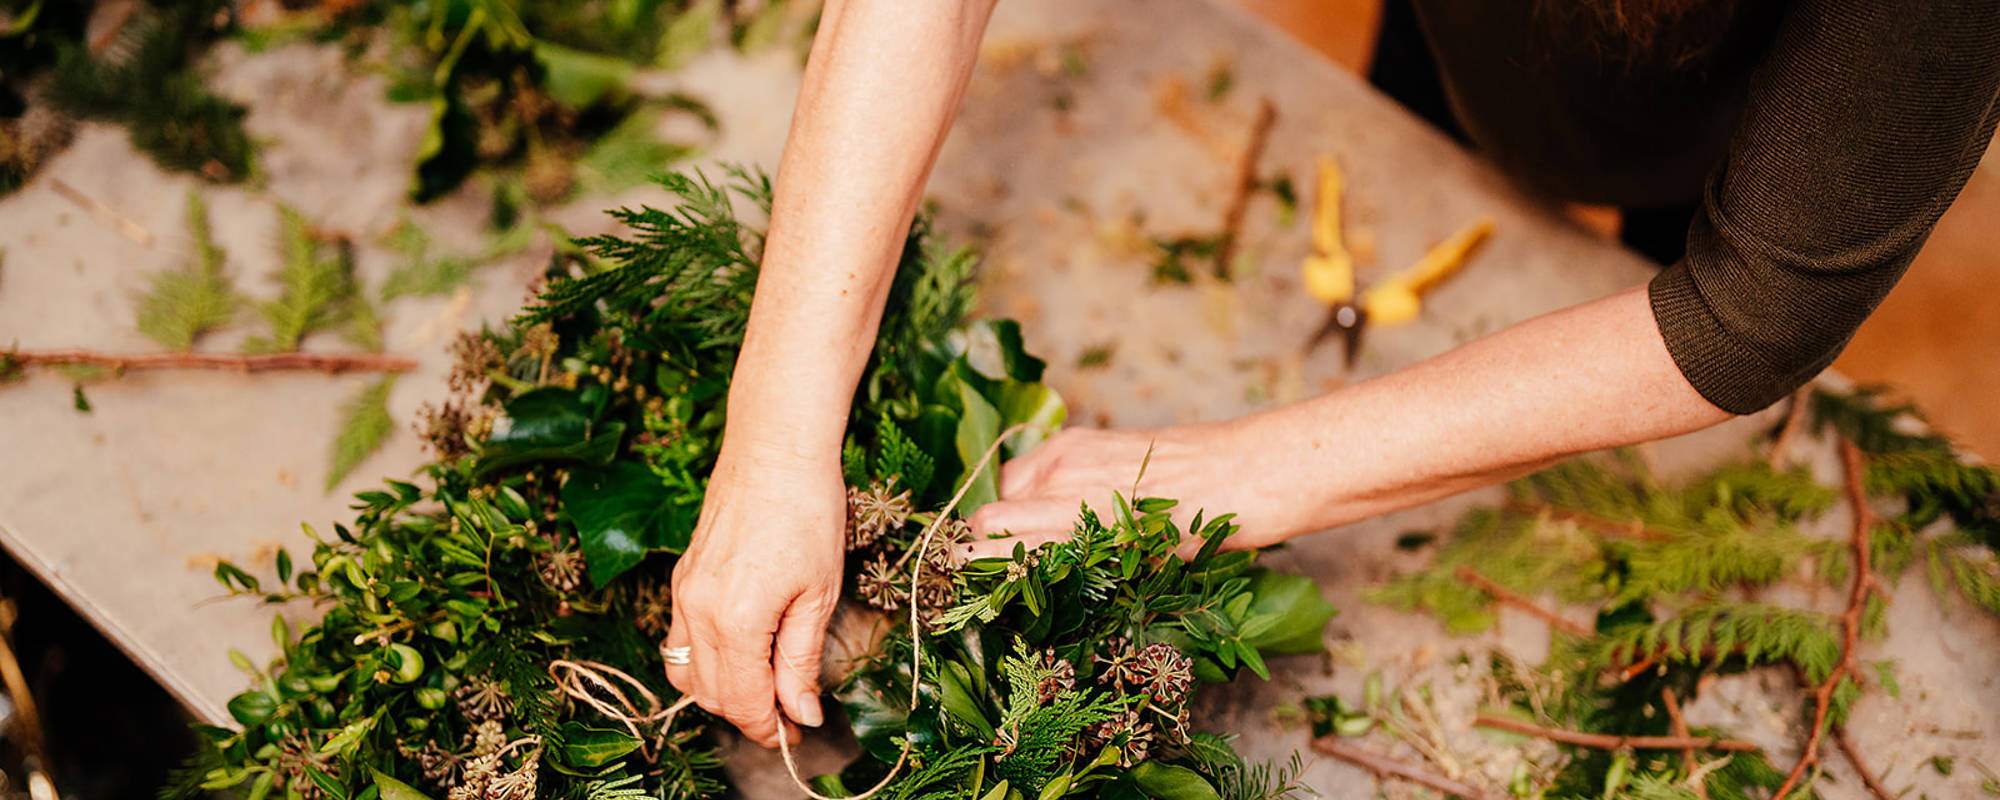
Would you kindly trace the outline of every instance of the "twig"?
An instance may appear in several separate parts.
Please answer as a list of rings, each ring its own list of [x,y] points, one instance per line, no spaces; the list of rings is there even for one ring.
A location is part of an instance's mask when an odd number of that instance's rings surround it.
[[[1554,627],[1581,637],[1594,636],[1594,630],[1562,617],[1552,611],[1540,607],[1527,598],[1485,576],[1469,565],[1460,565],[1456,572],[1457,578],[1472,584],[1501,602],[1515,606],[1543,620]]]
[[[1768,463],[1775,470],[1782,470],[1786,464],[1789,446],[1797,431],[1804,427],[1806,414],[1810,407],[1812,394],[1816,390],[1810,383],[1797,389],[1793,395],[1787,416],[1771,446],[1767,456]]]
[[[154,243],[153,235],[135,222],[121,215],[109,207],[84,194],[58,178],[50,178],[50,185],[52,189],[88,213],[111,226],[124,236],[145,247],[152,247]]]
[[[1874,520],[1862,480],[1862,454],[1852,442],[1841,440],[1840,451],[1845,472],[1847,494],[1853,507],[1854,521],[1852,540],[1856,569],[1847,607],[1840,617],[1843,637],[1841,660],[1814,691],[1814,713],[1811,732],[1799,758],[1773,797],[1785,798],[1802,777],[1806,769],[1820,760],[1819,748],[1826,728],[1831,696],[1837,685],[1853,668],[1862,612],[1873,583],[1870,560],[1871,552],[1869,537]]]
[[[1644,541],[1657,541],[1672,538],[1673,534],[1649,527],[1639,520],[1621,521],[1545,503],[1509,497],[1502,504],[1503,510],[1533,516],[1547,516],[1553,520],[1570,522],[1605,535]]]
[[[1898,800],[1897,794],[1881,783],[1879,779],[1868,767],[1847,735],[1845,725],[1840,725],[1833,728],[1834,738],[1869,790],[1880,800]]]
[[[1670,687],[1662,687],[1662,697],[1665,709],[1669,717],[1673,734],[1678,737],[1690,738],[1690,732],[1685,722],[1678,700]],[[1697,764],[1693,746],[1680,748],[1684,767],[1692,777],[1696,772]],[[1704,781],[1699,780],[1692,786],[1696,794],[1703,798],[1708,797]]]
[[[1382,755],[1375,754],[1343,742],[1336,736],[1323,736],[1313,740],[1310,745],[1314,751],[1342,760],[1367,770],[1378,777],[1394,777],[1414,782],[1445,794],[1471,800],[1492,800],[1493,796],[1468,784],[1433,774]]]
[[[123,4],[123,8],[116,18],[108,25],[104,31],[90,42],[89,51],[92,56],[101,56],[105,52],[134,16],[139,3],[135,1]]]
[[[247,373],[273,371],[317,371],[331,373],[354,372],[409,372],[419,366],[413,358],[375,353],[315,353],[291,352],[253,355],[220,353],[174,352],[124,354],[107,354],[84,350],[61,351],[0,351],[0,361],[23,366],[91,365],[122,371],[177,369],[230,371]]]
[[[1247,142],[1237,165],[1236,179],[1229,202],[1224,211],[1221,240],[1217,253],[1217,278],[1226,278],[1235,252],[1243,219],[1257,183],[1256,169],[1276,120],[1276,108],[1269,98],[1262,99]]]
[[[1473,722],[1473,726],[1494,728],[1580,746],[1609,750],[1630,749],[1661,750],[1706,749],[1737,752],[1753,752],[1761,749],[1755,744],[1747,741],[1714,737],[1672,736],[1623,736],[1582,732],[1545,727],[1509,718],[1480,715]]]

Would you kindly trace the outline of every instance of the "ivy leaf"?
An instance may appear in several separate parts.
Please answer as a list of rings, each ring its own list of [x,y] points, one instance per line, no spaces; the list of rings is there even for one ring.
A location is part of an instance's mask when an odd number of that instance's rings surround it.
[[[638,749],[642,744],[641,740],[623,731],[587,727],[575,721],[563,723],[561,730],[561,743],[558,747],[556,754],[563,762],[572,767],[589,769],[602,766],[622,758]]]
[[[686,548],[699,510],[700,493],[666,486],[656,474],[642,464],[620,461],[605,469],[581,469],[574,471],[562,490],[562,499],[575,525],[592,584],[600,587],[643,560],[648,551],[663,549],[677,554]]]
[[[365,387],[348,401],[344,408],[342,426],[333,443],[325,488],[329,493],[357,466],[380,447],[394,429],[394,422],[388,411],[386,402],[395,378],[391,375]]]
[[[624,430],[622,421],[593,426],[593,414],[576,391],[545,386],[517,396],[505,404],[505,415],[496,423],[494,432],[482,447],[474,471],[480,474],[534,460],[576,461],[599,466],[609,463],[615,455]]]
[[[432,800],[428,796],[416,789],[378,770],[371,770],[375,784],[379,794],[380,800]]]

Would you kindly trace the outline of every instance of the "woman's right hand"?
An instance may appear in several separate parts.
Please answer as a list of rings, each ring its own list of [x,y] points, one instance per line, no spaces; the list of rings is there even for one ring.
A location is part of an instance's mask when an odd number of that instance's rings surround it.
[[[776,747],[778,735],[796,742],[797,731],[779,719],[775,709],[781,706],[790,722],[816,728],[823,720],[817,681],[824,634],[839,595],[846,517],[845,489],[837,459],[817,459],[725,445],[709,484],[692,542],[674,569],[672,588],[674,615],[666,646],[690,648],[688,664],[666,668],[669,682],[704,708],[736,725],[747,737],[767,747]]]

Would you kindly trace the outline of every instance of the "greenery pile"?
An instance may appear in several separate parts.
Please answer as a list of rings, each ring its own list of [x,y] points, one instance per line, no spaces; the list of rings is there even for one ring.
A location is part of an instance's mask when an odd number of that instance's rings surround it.
[[[1480,657],[1493,683],[1476,725],[1548,739],[1562,746],[1553,759],[1524,762],[1508,789],[1520,797],[1689,798],[1815,797],[1826,749],[1840,745],[1874,797],[1893,797],[1847,740],[1844,725],[1854,702],[1870,689],[1897,696],[1893,660],[1861,665],[1859,646],[1884,635],[1887,592],[1899,575],[1921,566],[1938,598],[2000,615],[2000,538],[2000,471],[1964,460],[1908,406],[1889,404],[1876,388],[1847,393],[1816,389],[1801,395],[1790,427],[1810,427],[1839,441],[1846,473],[1842,489],[1823,486],[1804,467],[1781,469],[1762,459],[1727,465],[1678,486],[1663,485],[1628,451],[1612,459],[1578,459],[1518,481],[1503,506],[1469,512],[1428,570],[1397,578],[1375,592],[1375,601],[1433,613],[1451,633],[1472,634],[1492,627],[1498,603],[1514,604],[1549,621],[1556,634],[1549,655],[1538,668],[1500,650]],[[1803,753],[1785,769],[1721,731],[1685,728],[1678,700],[1695,696],[1709,676],[1761,668],[1791,669],[1805,687]],[[1421,742],[1407,723],[1408,692],[1385,690],[1373,680],[1359,702],[1329,696],[1307,700],[1322,750],[1362,763],[1375,758],[1338,739],[1380,730],[1406,742]],[[1841,607],[1829,610],[1759,601],[1760,590],[1803,575],[1840,590]],[[1594,625],[1579,624],[1535,606],[1527,597],[1542,594],[1597,610]],[[1802,534],[1801,525],[1843,506],[1852,528],[1843,540]],[[1434,775],[1373,763],[1370,768],[1438,784]]]
[[[356,519],[319,534],[310,560],[277,554],[274,583],[226,562],[215,573],[229,591],[275,603],[314,602],[324,616],[297,633],[280,617],[272,633],[283,655],[264,668],[237,657],[256,683],[228,704],[240,728],[200,727],[206,749],[169,796],[209,789],[266,797],[355,800],[702,797],[724,792],[708,720],[665,685],[658,645],[673,616],[664,575],[689,539],[721,432],[728,381],[746,323],[762,235],[733,214],[735,204],[769,214],[769,180],[736,171],[722,186],[696,175],[663,178],[678,206],[614,211],[628,233],[589,239],[554,258],[541,300],[503,329],[465,337],[455,346],[454,399],[427,410],[420,430],[438,454],[419,479],[357,494]],[[988,449],[1018,454],[1064,415],[1012,322],[970,322],[972,257],[936,247],[920,219],[905,248],[875,350],[854,402],[844,457],[850,490],[851,605],[889,612],[837,692],[862,751],[845,771],[815,781],[823,793],[874,784],[908,748],[908,766],[888,781],[883,797],[1006,800],[1067,797],[1276,798],[1296,793],[1292,768],[1244,764],[1221,736],[1194,732],[1186,701],[1196,682],[1226,680],[1278,653],[1315,651],[1331,611],[1312,582],[1258,570],[1251,552],[1218,553],[1229,518],[1199,520],[1189,529],[1211,538],[1196,556],[1183,561],[1168,499],[1121,500],[1108,522],[1082,512],[1073,542],[960,564],[940,542],[915,548],[921,526],[962,540],[964,524],[929,510],[962,488],[961,513],[995,497],[991,469],[967,483]]]
[[[557,0],[350,0],[326,3],[254,32],[252,46],[303,36],[347,43],[369,70],[389,74],[391,99],[429,104],[432,119],[417,156],[410,192],[419,203],[443,196],[481,166],[501,167],[505,183],[540,203],[566,200],[578,188],[613,191],[629,187],[640,172],[618,168],[632,162],[653,169],[691,154],[693,147],[660,142],[652,134],[662,114],[683,113],[713,130],[717,120],[693,98],[647,85],[640,76],[674,70],[725,37],[743,51],[809,39],[810,9],[800,2],[726,3],[716,0],[625,0],[621,2],[580,3]]]

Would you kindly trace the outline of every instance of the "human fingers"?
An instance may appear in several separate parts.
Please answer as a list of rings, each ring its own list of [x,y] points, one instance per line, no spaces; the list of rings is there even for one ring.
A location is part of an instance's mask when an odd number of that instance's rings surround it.
[[[834,604],[831,599],[815,596],[802,595],[789,606],[776,634],[773,657],[774,683],[778,703],[792,722],[809,727],[819,727],[824,720],[820,698],[819,669],[828,624]]]
[[[692,695],[695,685],[693,678],[691,637],[687,625],[675,624],[668,632],[662,647],[662,654],[666,661],[665,672],[668,682],[684,696]]]
[[[767,748],[776,746],[780,728],[776,710],[771,654],[778,613],[762,613],[739,607],[710,626],[698,627],[694,633],[696,643],[693,657],[698,663],[697,671],[701,688],[698,701],[704,708],[735,725],[746,737]]]

